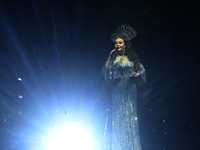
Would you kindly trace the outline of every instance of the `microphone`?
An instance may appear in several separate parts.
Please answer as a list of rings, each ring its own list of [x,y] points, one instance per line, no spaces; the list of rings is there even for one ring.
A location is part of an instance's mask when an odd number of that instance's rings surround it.
[[[118,50],[119,48],[118,47],[114,49],[116,50],[113,52],[112,52],[111,56],[115,55],[113,54],[119,51]]]

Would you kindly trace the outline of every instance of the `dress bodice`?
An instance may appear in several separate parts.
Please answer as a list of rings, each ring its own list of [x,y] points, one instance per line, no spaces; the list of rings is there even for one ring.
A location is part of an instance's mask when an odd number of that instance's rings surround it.
[[[120,78],[128,78],[132,76],[132,71],[134,71],[133,62],[130,62],[128,58],[126,57],[120,57],[118,56],[113,63],[112,67],[113,71],[112,74],[113,72],[113,79]]]
[[[123,57],[117,56],[114,62],[113,61],[114,64],[118,63],[124,66],[127,65],[133,64],[133,63],[129,61],[128,57],[124,56],[126,57]]]

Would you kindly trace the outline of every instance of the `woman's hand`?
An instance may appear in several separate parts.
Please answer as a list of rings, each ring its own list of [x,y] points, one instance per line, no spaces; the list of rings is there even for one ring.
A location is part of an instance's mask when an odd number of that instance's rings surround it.
[[[137,77],[141,74],[140,73],[132,72],[132,76]]]
[[[112,53],[116,51],[116,49],[113,49],[110,53],[110,57],[112,54]]]

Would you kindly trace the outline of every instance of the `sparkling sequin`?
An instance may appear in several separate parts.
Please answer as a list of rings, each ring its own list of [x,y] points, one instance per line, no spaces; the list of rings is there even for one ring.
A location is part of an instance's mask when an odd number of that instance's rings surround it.
[[[133,62],[123,63],[122,59],[117,58],[110,67],[109,71],[107,71],[105,65],[102,70],[105,80],[108,85],[114,85],[114,87],[112,97],[113,110],[112,115],[112,150],[141,150],[138,122],[137,109],[137,90],[136,85],[143,84],[146,80],[145,70],[142,64],[139,65],[139,70],[140,76],[138,77],[132,77],[132,71],[136,72],[135,71],[133,66]]]

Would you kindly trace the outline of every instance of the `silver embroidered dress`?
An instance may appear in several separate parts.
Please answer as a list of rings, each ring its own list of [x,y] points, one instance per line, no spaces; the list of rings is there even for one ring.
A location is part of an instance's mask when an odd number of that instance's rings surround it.
[[[107,84],[114,84],[114,87],[112,97],[112,103],[113,107],[112,116],[112,150],[141,150],[140,138],[139,131],[138,123],[137,108],[137,90],[136,85],[142,84],[146,81],[146,77],[145,70],[142,64],[139,64],[139,70],[140,76],[136,77],[132,77],[132,71],[136,72],[135,71],[133,66],[133,62],[129,62],[128,58],[126,57],[121,57],[119,55],[110,67],[108,72],[105,65],[102,70],[103,74],[104,77]]]

